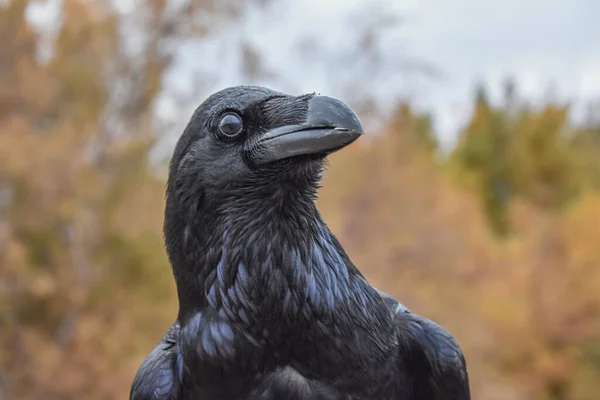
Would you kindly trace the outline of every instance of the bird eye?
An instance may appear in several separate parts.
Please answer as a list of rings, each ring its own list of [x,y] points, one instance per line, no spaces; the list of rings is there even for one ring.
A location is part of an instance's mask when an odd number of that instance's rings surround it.
[[[224,115],[221,120],[219,124],[219,128],[222,134],[227,137],[231,138],[237,136],[242,130],[242,123],[241,119],[238,115],[231,113],[227,113],[229,114]]]

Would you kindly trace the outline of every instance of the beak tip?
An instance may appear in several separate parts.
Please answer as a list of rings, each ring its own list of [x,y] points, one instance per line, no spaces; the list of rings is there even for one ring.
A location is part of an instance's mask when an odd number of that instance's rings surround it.
[[[338,129],[350,130],[364,135],[364,130],[361,122],[359,118],[352,108],[342,101],[333,97],[325,96],[314,96],[309,102],[308,118],[307,123],[311,125],[333,125]]]

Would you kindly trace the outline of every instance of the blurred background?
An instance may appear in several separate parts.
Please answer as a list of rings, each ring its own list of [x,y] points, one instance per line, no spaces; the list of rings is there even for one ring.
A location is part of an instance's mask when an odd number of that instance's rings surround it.
[[[162,231],[166,166],[175,143],[195,107],[214,91],[236,84],[257,84],[294,94],[314,91],[341,98],[356,107],[370,134],[331,158],[319,201],[321,213],[361,270],[376,287],[389,292],[414,311],[445,325],[456,337],[466,352],[474,399],[592,400],[600,398],[600,35],[600,3],[593,0],[407,0],[403,1],[231,0],[0,0],[0,399],[125,399],[138,366],[177,316],[175,285],[163,246]]]

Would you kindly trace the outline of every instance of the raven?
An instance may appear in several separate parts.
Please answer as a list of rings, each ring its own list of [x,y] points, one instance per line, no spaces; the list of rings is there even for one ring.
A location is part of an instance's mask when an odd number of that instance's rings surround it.
[[[165,243],[177,288],[180,309],[176,321],[140,366],[129,393],[132,400],[159,399],[250,400],[287,399],[470,400],[469,382],[463,353],[453,337],[439,325],[413,313],[390,296],[372,287],[353,263],[318,213],[315,201],[327,155],[354,142],[364,131],[356,112],[340,100],[315,94],[292,96],[258,86],[234,86],[210,95],[195,111],[176,146],[169,167],[164,226]]]

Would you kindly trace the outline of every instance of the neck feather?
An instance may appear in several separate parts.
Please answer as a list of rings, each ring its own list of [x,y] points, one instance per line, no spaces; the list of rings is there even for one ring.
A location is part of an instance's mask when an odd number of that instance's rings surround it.
[[[288,188],[279,192],[274,192],[270,198],[248,196],[226,199],[221,198],[218,202],[207,201],[192,215],[165,225],[167,244],[177,283],[180,305],[180,318],[185,319],[197,312],[209,308],[217,311],[229,319],[236,319],[251,326],[253,318],[263,322],[259,325],[265,327],[265,320],[271,319],[274,325],[309,317],[324,321],[339,317],[362,322],[367,326],[380,323],[384,320],[382,303],[377,293],[362,277],[322,219],[316,208],[313,193],[299,193]],[[360,314],[359,318],[350,318],[346,315],[340,315],[340,310],[350,313]]]

